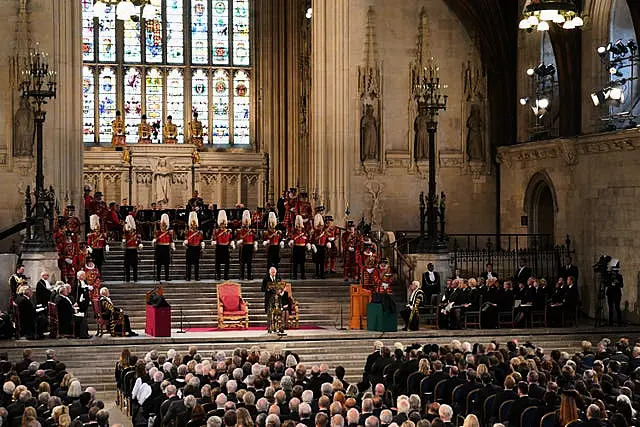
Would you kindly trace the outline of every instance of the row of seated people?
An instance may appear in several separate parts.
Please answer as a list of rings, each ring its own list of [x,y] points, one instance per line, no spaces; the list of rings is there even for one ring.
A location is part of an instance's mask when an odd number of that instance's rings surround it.
[[[106,409],[103,401],[96,399],[96,389],[92,387],[83,388],[80,382],[66,367],[65,363],[57,360],[55,350],[49,349],[44,352],[44,360],[35,360],[33,351],[25,348],[22,361],[10,362],[6,352],[0,353],[0,367],[3,385],[0,400],[0,425],[5,426],[47,427],[70,426],[104,427],[109,426],[109,413]]]
[[[577,321],[576,311],[579,305],[578,288],[571,276],[565,281],[560,277],[553,287],[543,278],[530,277],[526,283],[521,283],[514,289],[510,280],[500,284],[497,278],[491,277],[486,280],[482,277],[477,280],[473,278],[467,279],[458,278],[447,281],[447,287],[442,295],[431,295],[431,308],[439,307],[436,311],[438,327],[456,329],[469,325],[487,328],[496,328],[506,323],[509,327],[530,326],[536,323],[542,326],[557,326],[565,324],[565,320]],[[534,321],[534,315],[540,313],[538,322]]]
[[[87,284],[84,271],[78,271],[75,287],[60,281],[46,288],[39,282],[35,296],[31,287],[26,284],[18,287],[15,301],[12,302],[12,312],[13,318],[11,322],[16,337],[23,337],[29,339],[42,339],[47,331],[50,338],[65,337],[74,337],[82,339],[91,338],[88,331],[88,321],[89,309],[92,309],[99,327],[99,336],[101,331],[101,326],[113,335],[130,336],[138,335],[130,328],[128,316],[119,308],[115,306],[111,300],[108,288],[103,287],[99,289]],[[12,337],[10,333],[7,338]]]
[[[628,338],[613,344],[605,338],[594,351],[590,342],[583,342],[583,350],[572,355],[556,350],[547,355],[543,349],[527,343],[521,347],[511,340],[504,349],[493,341],[487,345],[464,343],[454,340],[451,344],[443,346],[432,344],[396,348],[394,353],[380,342],[374,343],[374,352],[368,356],[361,384],[373,386],[376,395],[383,396],[386,389],[396,396],[409,396],[425,404],[427,413],[435,414],[446,404],[456,416],[475,414],[482,426],[497,422],[513,427],[615,426],[638,425],[637,411],[640,407],[640,345],[630,345]]]

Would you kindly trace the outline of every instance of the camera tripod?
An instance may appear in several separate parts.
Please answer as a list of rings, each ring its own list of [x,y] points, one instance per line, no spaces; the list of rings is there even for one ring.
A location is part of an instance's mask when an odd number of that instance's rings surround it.
[[[598,291],[596,295],[596,303],[595,322],[594,327],[598,327],[602,326],[607,322],[604,318],[604,302],[606,299],[606,291],[608,283],[608,272],[595,272],[595,282],[597,286]]]

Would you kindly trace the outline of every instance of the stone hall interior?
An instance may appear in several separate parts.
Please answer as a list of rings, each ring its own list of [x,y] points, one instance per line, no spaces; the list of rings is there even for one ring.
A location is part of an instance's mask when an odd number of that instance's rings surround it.
[[[294,196],[312,210],[303,218],[309,234],[315,230],[315,214],[334,223],[340,237],[353,222],[360,236],[393,271],[393,301],[400,309],[412,300],[411,281],[424,283],[428,263],[435,264],[444,294],[446,279],[487,278],[488,263],[500,281],[518,277],[523,262],[552,289],[567,267],[577,266],[580,301],[574,324],[589,325],[583,336],[600,337],[591,324],[607,323],[608,274],[614,271],[624,277],[618,322],[630,325],[640,320],[640,248],[635,239],[640,231],[640,157],[640,0],[134,0],[126,12],[120,0],[3,0],[0,10],[4,43],[0,46],[0,272],[8,278],[24,263],[26,282],[35,290],[42,271],[49,271],[52,284],[64,279],[59,251],[51,239],[70,205],[75,206],[80,242],[91,230],[92,201],[99,195],[123,227],[128,212],[136,212],[142,248],[138,251],[140,285],[125,280],[122,229],[104,232],[111,252],[105,253],[102,282],[130,315],[133,330],[145,330],[145,293],[160,284],[173,307],[172,329],[215,326],[218,278],[214,271],[213,240],[220,210],[240,225],[243,210],[250,210],[258,234],[267,229],[269,208],[277,215]],[[294,237],[283,246],[281,268],[300,304],[300,326],[349,328],[355,295],[349,285],[366,283],[367,262],[362,261],[355,279],[347,276],[348,243],[335,244],[337,265],[312,274],[317,252],[306,250],[307,282],[295,280]],[[231,250],[231,277],[251,300],[249,324],[266,325],[259,280],[268,274],[262,239],[257,237],[252,280],[238,280],[239,254]],[[200,259],[201,282],[185,282],[183,237],[195,191],[206,213],[198,217],[204,238]],[[155,278],[154,237],[164,212],[168,212],[178,248],[171,251],[171,282]],[[356,350],[350,375],[362,368],[373,334],[341,337]],[[271,337],[223,335],[208,350],[234,349],[236,341],[272,343]],[[454,332],[438,333],[437,303],[434,329],[423,324],[427,314],[421,313],[420,339],[454,337]],[[83,344],[33,344],[34,348],[58,347],[76,361]],[[291,345],[314,360],[321,358],[302,338],[290,333]],[[115,338],[106,366],[111,367],[128,341]],[[543,329],[500,334],[542,340]],[[0,311],[10,311],[11,289],[0,289]],[[562,346],[564,336],[576,341],[573,332],[555,332],[549,346]],[[211,337],[186,333],[182,343],[207,342]],[[281,233],[287,237],[294,228],[295,213]],[[138,353],[155,345],[150,340],[136,344]],[[16,340],[10,354],[17,355],[25,345]],[[104,389],[110,397],[116,387],[104,379]],[[156,344],[165,350],[174,345],[170,338]],[[479,328],[477,333],[489,342],[489,333]],[[526,327],[535,329],[533,314]],[[397,339],[411,342],[410,334]]]

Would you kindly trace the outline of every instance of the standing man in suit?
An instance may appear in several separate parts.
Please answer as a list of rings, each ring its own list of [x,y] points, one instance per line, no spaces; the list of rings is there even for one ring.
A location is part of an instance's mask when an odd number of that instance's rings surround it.
[[[527,266],[527,262],[525,258],[521,258],[519,266],[514,275],[513,281],[516,286],[521,283],[527,284],[528,280],[532,275],[532,269]]]
[[[493,271],[493,267],[491,263],[487,263],[486,266],[485,271],[480,274],[480,277],[484,279],[487,283],[488,279],[493,278],[498,279],[498,275]]]
[[[276,283],[281,281],[281,278],[277,271],[276,267],[271,267],[268,274],[263,278],[262,285],[262,291],[265,297],[264,302],[265,313],[269,313],[269,308],[270,302],[272,298],[275,294],[275,290],[272,288],[271,283]]]
[[[571,256],[567,256],[565,259],[565,264],[562,268],[561,275],[565,281],[570,277],[574,278],[575,282],[578,282],[579,274],[579,270],[577,266],[573,265]]]
[[[434,271],[434,267],[433,263],[428,263],[427,270],[423,273],[422,278],[421,286],[424,294],[424,300],[426,303],[430,303],[432,295],[436,295],[440,293],[440,277],[439,273]]]
[[[74,327],[74,316],[75,310],[72,302],[69,296],[72,287],[68,284],[66,284],[61,287],[56,303],[58,314],[59,331],[61,335],[73,335]]]
[[[49,273],[44,270],[41,274],[41,279],[37,282],[36,289],[36,305],[40,306],[45,308],[45,314],[47,311],[48,303],[51,299],[52,292],[53,286],[49,281]]]

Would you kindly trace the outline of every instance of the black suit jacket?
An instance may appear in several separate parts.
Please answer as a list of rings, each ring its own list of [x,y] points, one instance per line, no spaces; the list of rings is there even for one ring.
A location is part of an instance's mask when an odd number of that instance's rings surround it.
[[[566,281],[568,277],[572,277],[574,278],[574,282],[577,283],[578,281],[579,276],[579,272],[578,267],[572,264],[573,265],[566,266],[568,265],[564,265],[562,268],[562,276],[565,280]]]
[[[73,321],[74,309],[72,304],[69,299],[63,296],[59,296],[56,302],[57,309],[58,313],[58,320],[60,333],[66,335],[71,335],[73,332]]]
[[[34,306],[32,302],[29,298],[24,295],[19,295],[16,300],[18,307],[20,318],[20,330],[21,335],[26,336],[34,336],[36,332],[36,311]]]
[[[24,359],[21,361],[16,363],[15,367],[15,371],[19,373],[28,369],[29,365],[34,361],[30,359]]]
[[[512,390],[503,390],[505,391],[498,392],[494,401],[493,406],[490,413],[494,416],[498,416],[499,409],[502,404],[503,403],[509,400],[513,400],[518,397],[516,392]]]
[[[440,277],[439,273],[434,271],[434,276],[435,280],[433,282],[430,280],[428,271],[426,271],[422,274],[422,278],[421,287],[423,292],[427,295],[437,294],[440,292],[441,286],[440,281]],[[428,296],[426,303],[430,303]]]
[[[518,285],[518,283],[523,283],[526,285],[528,280],[532,275],[532,269],[527,266],[525,266],[525,267],[521,269],[520,267],[517,268],[514,275],[513,280],[513,286],[515,289]]]
[[[46,308],[48,305],[49,300],[50,302],[52,292],[48,289],[44,280],[40,279],[37,283],[36,288],[36,304],[41,305]]]
[[[530,397],[536,399],[541,400],[543,399],[546,392],[545,388],[542,387],[537,384],[530,384],[529,389],[529,395]]]
[[[482,278],[486,280],[484,281],[486,281],[488,277],[488,273],[489,272],[485,271],[480,274],[481,279]],[[492,277],[498,279],[498,275],[494,272],[492,270]]]
[[[523,396],[515,399],[508,413],[507,418],[509,422],[509,427],[520,427],[520,422],[521,416],[525,409],[532,406],[537,406],[541,403],[539,400],[532,398],[528,396]]]

